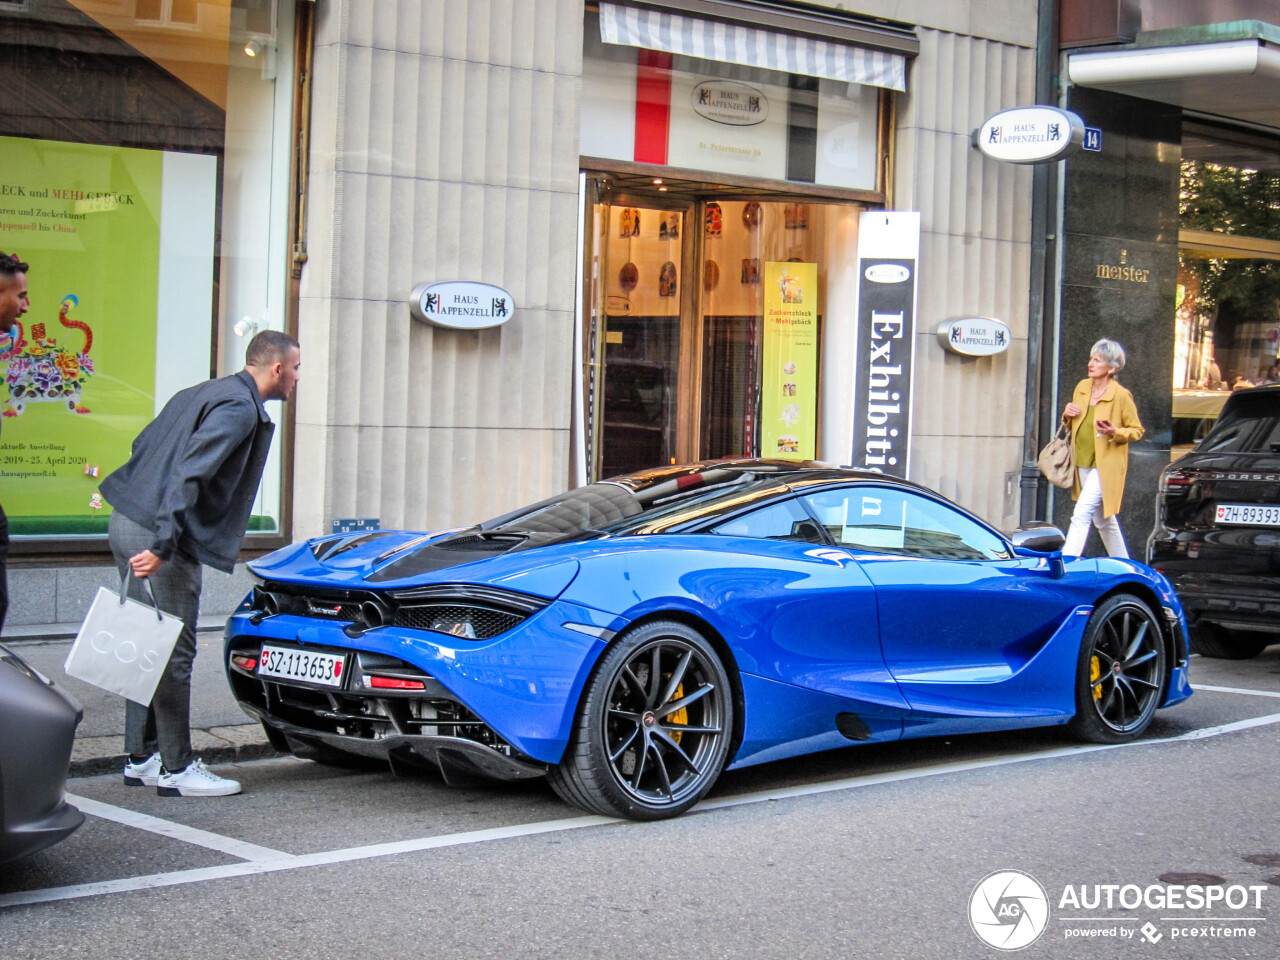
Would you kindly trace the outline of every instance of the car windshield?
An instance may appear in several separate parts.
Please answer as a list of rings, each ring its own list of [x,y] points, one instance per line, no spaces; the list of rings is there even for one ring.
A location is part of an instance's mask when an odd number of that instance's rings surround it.
[[[618,534],[634,532],[654,532],[688,522],[742,498],[786,489],[779,481],[747,471],[715,468],[647,483],[630,478],[592,483],[526,508],[480,524],[477,533],[489,536],[525,536],[540,544],[594,534]]]
[[[1280,391],[1268,390],[1255,393],[1241,391],[1231,397],[1214,427],[1198,449],[1202,452],[1233,453],[1253,453],[1280,452]]]

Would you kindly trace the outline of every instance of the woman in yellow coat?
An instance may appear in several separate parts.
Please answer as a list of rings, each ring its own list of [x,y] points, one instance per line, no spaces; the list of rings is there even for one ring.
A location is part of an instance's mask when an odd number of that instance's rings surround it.
[[[1127,472],[1129,443],[1139,440],[1144,433],[1132,394],[1114,379],[1126,364],[1125,353],[1120,343],[1103,338],[1092,346],[1088,367],[1088,377],[1077,384],[1071,401],[1065,407],[1063,416],[1070,421],[1076,468],[1073,498],[1077,501],[1063,549],[1064,554],[1078,556],[1083,554],[1091,523],[1097,527],[1108,555],[1123,557],[1129,556],[1118,520]]]

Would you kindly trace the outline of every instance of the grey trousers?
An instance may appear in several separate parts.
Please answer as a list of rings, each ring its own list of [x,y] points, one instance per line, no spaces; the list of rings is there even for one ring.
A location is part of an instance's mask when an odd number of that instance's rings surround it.
[[[172,771],[184,769],[193,759],[190,729],[190,697],[192,665],[196,654],[196,630],[202,579],[202,566],[190,557],[176,553],[149,578],[159,609],[182,618],[184,626],[149,707],[126,700],[125,750],[132,754],[150,754],[159,750],[165,769]],[[155,533],[115,511],[109,521],[109,540],[119,573],[123,576],[131,557],[153,545]],[[149,603],[139,580],[131,575],[128,579],[128,596],[143,603]]]

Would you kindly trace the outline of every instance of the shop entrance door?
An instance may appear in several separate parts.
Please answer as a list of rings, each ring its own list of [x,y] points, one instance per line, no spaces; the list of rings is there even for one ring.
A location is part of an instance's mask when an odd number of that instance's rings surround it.
[[[682,326],[685,274],[686,210],[621,203],[598,208],[597,238],[604,256],[600,257],[601,287],[605,291],[596,339],[598,413],[595,419],[595,477],[604,478],[677,462],[680,455],[678,422],[681,368]]]
[[[587,234],[584,252],[583,422],[584,479],[594,480],[693,460],[759,456],[800,459],[847,458],[851,402],[846,384],[856,342],[851,320],[857,283],[857,226],[862,204],[809,201],[763,190],[741,191],[720,185],[627,174],[584,177]]]

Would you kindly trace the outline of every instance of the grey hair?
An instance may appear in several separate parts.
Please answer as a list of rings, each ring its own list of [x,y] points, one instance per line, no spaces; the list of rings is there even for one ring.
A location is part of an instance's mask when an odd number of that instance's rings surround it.
[[[1115,373],[1119,373],[1124,367],[1126,363],[1126,356],[1124,348],[1116,341],[1104,338],[1096,342],[1091,349],[1090,356],[1100,356]]]

